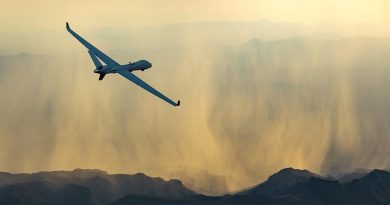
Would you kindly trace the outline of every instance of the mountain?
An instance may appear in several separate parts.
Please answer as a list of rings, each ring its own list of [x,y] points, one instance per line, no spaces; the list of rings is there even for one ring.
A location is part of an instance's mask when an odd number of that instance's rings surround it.
[[[370,170],[363,169],[359,169],[351,172],[336,174],[338,175],[332,176],[339,181],[341,183],[346,183],[354,180],[357,179],[361,178],[367,175],[370,171]]]
[[[333,178],[322,176],[309,171],[290,168],[286,168],[272,175],[264,182],[254,187],[238,193],[212,197],[198,194],[184,187],[179,180],[172,180],[166,181],[160,178],[153,178],[141,173],[131,175],[121,174],[109,174],[103,171],[78,169],[71,171],[42,172],[30,174],[22,174],[0,173],[0,205],[28,205],[33,204],[58,205],[101,205],[105,204],[114,205],[195,205],[250,205],[254,204],[271,205],[304,205],[308,204],[315,205],[383,205],[390,204],[390,173],[382,170],[374,170],[359,178],[355,178],[351,181],[342,183]]]
[[[292,196],[299,199],[303,202],[310,204],[327,205],[327,204],[338,205],[349,205],[390,204],[390,172],[379,170],[374,170],[364,176],[345,183],[340,183],[339,181],[320,178],[310,178],[308,179],[285,188],[279,195],[285,195]]]
[[[390,204],[390,173],[386,171],[378,170],[373,170],[365,176],[359,179],[356,179],[346,184],[345,188],[347,189],[351,196],[353,196],[356,200],[356,204]]]
[[[189,205],[187,204],[196,205],[250,205],[255,204],[270,205],[281,204],[286,203],[282,200],[278,199],[273,199],[268,197],[257,195],[259,196],[250,196],[228,195],[220,197],[215,197],[199,196],[187,199],[179,199],[175,200],[163,198],[157,198],[135,195],[129,195],[114,202],[110,205],[128,205],[132,204],[153,205]]]
[[[129,29],[124,28],[120,29],[116,28],[102,28],[90,30],[100,41],[105,41],[113,43],[119,39],[126,44],[141,48],[145,46],[161,48],[187,46],[194,47],[212,45],[239,45],[251,39],[260,39],[264,41],[277,41],[297,37],[318,36],[335,39],[342,37],[381,36],[374,32],[372,28],[362,29],[368,32],[363,32],[360,25],[351,25],[349,30],[342,26],[324,23],[312,26],[291,22],[279,22],[263,19],[258,21],[248,22],[214,21],[207,21],[180,23],[176,23],[160,27],[133,28]],[[351,32],[351,29],[358,30],[358,32]],[[117,46],[123,46],[116,43]]]
[[[53,187],[46,183],[42,182],[29,182],[27,183],[23,183],[12,185],[6,186],[0,189],[0,204],[5,205],[11,204],[14,205],[47,204],[63,204],[84,205],[99,204],[91,198],[91,193],[87,188],[73,184],[68,184],[58,187]]]
[[[228,183],[227,176],[213,174],[207,171],[200,171],[188,169],[189,170],[182,170],[176,171],[169,173],[168,177],[180,177],[181,182],[182,181],[185,186],[190,188],[197,193],[207,195],[214,195],[212,196],[222,195],[226,194],[228,189]],[[231,178],[228,180],[232,180]]]
[[[329,204],[336,205],[341,204],[339,205],[355,204],[352,203],[353,199],[340,183],[336,181],[319,178],[310,178],[306,180],[299,182],[280,191],[279,195],[286,195],[292,197],[290,198],[298,199],[304,204],[309,204],[324,205]]]
[[[238,195],[249,196],[259,195],[268,196],[277,199],[283,198],[283,203],[292,204],[338,205],[375,204],[390,204],[390,173],[382,170],[374,170],[367,174],[363,175],[359,178],[356,173],[347,174],[344,176],[354,176],[356,178],[349,182],[341,182],[329,177],[323,177],[305,170],[300,170],[289,168],[282,170],[268,178],[268,180],[261,184],[245,191],[238,193]]]
[[[329,178],[318,175],[307,170],[303,170],[290,168],[285,168],[269,177],[268,180],[261,184],[252,188],[238,193],[238,195],[250,196],[257,195],[267,196],[275,198],[279,198],[283,197],[283,203],[294,204],[336,204],[340,202],[344,203],[343,197],[346,197],[341,184]]]
[[[302,170],[290,168],[286,168],[281,170],[275,174],[269,177],[268,180],[263,183],[248,190],[243,191],[238,193],[240,195],[251,195],[255,194],[268,195],[272,195],[279,190],[283,189],[284,187],[292,185],[297,183],[303,181],[307,180],[313,177],[316,178],[320,178],[322,177],[318,175],[311,172],[307,170]]]
[[[204,22],[180,23],[176,23],[161,27],[157,27],[128,29],[102,28],[91,31],[96,34],[100,41],[116,41],[119,39],[136,47],[141,47],[148,46],[161,48],[187,46],[196,47],[210,45],[237,45],[253,38],[258,38],[264,40],[277,40],[289,38],[311,34],[312,32],[302,25],[297,23],[283,22],[274,22],[267,20],[261,20],[253,22],[206,21]]]
[[[12,197],[16,196],[16,198],[25,201],[39,201],[39,203],[45,203],[46,200],[50,202],[55,201],[56,203],[60,199],[80,199],[76,201],[84,203],[93,201],[98,204],[105,204],[114,200],[131,194],[155,197],[175,199],[190,197],[198,195],[192,191],[183,186],[180,180],[172,180],[166,181],[161,178],[153,178],[141,173],[131,175],[121,174],[111,174],[98,170],[91,170],[77,169],[72,171],[65,171],[43,172],[28,174],[20,174],[0,173],[0,199],[5,203],[0,204],[7,204],[6,201],[16,201]]]

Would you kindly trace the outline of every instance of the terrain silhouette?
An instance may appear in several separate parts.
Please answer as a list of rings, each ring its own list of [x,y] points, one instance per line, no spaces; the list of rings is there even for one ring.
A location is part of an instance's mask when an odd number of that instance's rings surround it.
[[[201,205],[218,204],[222,205],[241,204],[261,204],[272,205],[293,204],[336,205],[341,204],[345,205],[354,204],[390,204],[390,173],[382,170],[375,170],[369,171],[364,174],[360,170],[358,174],[350,173],[342,174],[345,176],[356,176],[345,182],[341,180],[342,176],[336,177],[322,176],[309,171],[290,168],[286,168],[272,175],[266,181],[248,189],[232,194],[221,196],[207,196],[198,194],[187,188],[178,180],[166,180],[156,177],[150,177],[142,173],[132,174],[112,174],[99,170],[76,169],[72,171],[60,171],[16,174],[0,172],[0,205],[51,204],[76,204],[98,205],[102,204],[121,205],[139,204],[144,205],[166,204],[181,205],[188,204]]]

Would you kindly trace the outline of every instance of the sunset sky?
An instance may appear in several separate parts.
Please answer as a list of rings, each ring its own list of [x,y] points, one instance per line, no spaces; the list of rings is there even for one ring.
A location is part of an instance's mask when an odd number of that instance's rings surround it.
[[[65,21],[73,22],[83,27],[131,27],[160,26],[173,23],[182,22],[205,21],[256,21],[262,19],[277,21],[299,22],[306,24],[313,24],[325,21],[336,23],[370,23],[388,25],[390,3],[386,0],[312,0],[245,0],[241,1],[233,0],[211,0],[169,0],[165,1],[149,0],[134,0],[94,1],[58,0],[54,1],[44,0],[31,1],[11,0],[2,0],[0,19],[3,31],[16,31],[50,29],[59,29]]]

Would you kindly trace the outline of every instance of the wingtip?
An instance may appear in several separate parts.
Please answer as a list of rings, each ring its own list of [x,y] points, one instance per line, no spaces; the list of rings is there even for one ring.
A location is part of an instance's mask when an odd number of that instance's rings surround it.
[[[70,23],[66,22],[66,29],[69,30],[70,28],[69,24]]]
[[[176,105],[176,106],[180,106],[180,100],[179,100]]]

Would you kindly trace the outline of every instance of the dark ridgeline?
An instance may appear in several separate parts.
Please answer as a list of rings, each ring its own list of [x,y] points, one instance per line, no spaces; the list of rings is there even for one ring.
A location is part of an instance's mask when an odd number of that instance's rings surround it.
[[[28,174],[20,174],[0,173],[0,205],[12,204],[106,204],[130,194],[161,198],[180,199],[194,196],[197,194],[184,187],[180,180],[172,180],[166,181],[161,178],[153,178],[141,173],[132,175],[120,174],[111,174],[98,170],[89,170],[78,169],[71,171],[65,171],[43,172]]]
[[[32,204],[57,205],[99,205],[103,204],[120,205],[214,205],[245,205],[253,204],[276,205],[359,205],[383,205],[390,204],[390,172],[379,170],[363,173],[363,172],[344,174],[334,178],[320,176],[309,171],[290,168],[286,168],[269,177],[266,181],[252,188],[230,195],[210,197],[198,194],[184,187],[179,180],[172,180],[166,181],[160,178],[153,178],[140,173],[132,175],[120,174],[111,174],[98,170],[88,170],[78,169],[71,171],[42,172],[30,174],[22,174],[0,173],[0,205],[28,205]],[[346,178],[349,180],[341,180]]]

